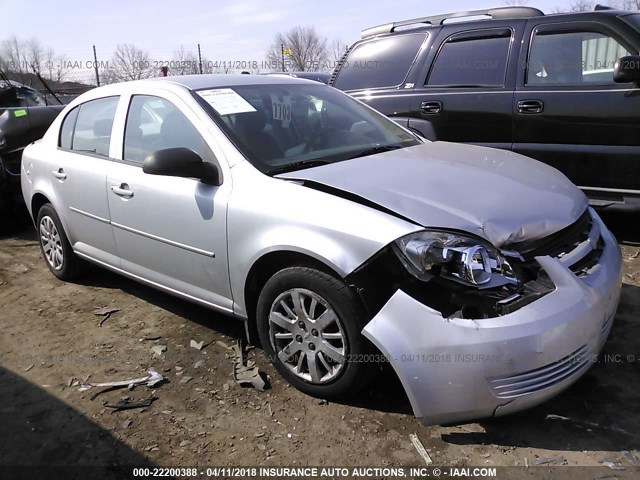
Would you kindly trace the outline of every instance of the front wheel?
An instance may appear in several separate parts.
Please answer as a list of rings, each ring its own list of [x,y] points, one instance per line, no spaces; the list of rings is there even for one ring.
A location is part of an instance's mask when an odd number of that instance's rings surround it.
[[[305,393],[325,399],[334,399],[355,394],[365,386],[374,371],[374,365],[370,360],[373,346],[360,334],[366,320],[364,308],[354,291],[340,280],[323,272],[308,267],[291,267],[280,271],[267,281],[259,297],[257,308],[258,331],[263,348],[280,374],[291,384]]]
[[[45,204],[40,209],[38,213],[37,224],[41,250],[50,271],[57,277],[62,280],[70,280],[78,276],[83,271],[83,262],[75,255],[63,229],[59,218],[55,210],[51,204]]]

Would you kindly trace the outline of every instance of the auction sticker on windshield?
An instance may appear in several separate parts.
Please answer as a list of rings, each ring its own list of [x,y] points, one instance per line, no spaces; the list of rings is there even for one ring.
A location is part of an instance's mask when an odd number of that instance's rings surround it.
[[[218,114],[223,115],[227,115],[240,113],[255,112],[255,108],[231,88],[218,89],[202,90],[197,92],[205,101],[215,109]]]

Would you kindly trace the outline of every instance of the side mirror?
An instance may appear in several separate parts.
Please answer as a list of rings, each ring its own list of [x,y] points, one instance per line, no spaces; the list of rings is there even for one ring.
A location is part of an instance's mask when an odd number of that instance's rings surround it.
[[[636,55],[626,56],[619,59],[615,64],[613,77],[615,82],[620,83],[631,83],[640,84],[640,56]]]
[[[221,185],[220,173],[216,165],[208,162],[204,162],[200,156],[189,148],[182,147],[159,150],[152,153],[144,160],[142,167],[144,173],[155,175],[160,175],[190,178],[196,178],[207,184],[214,185]]]

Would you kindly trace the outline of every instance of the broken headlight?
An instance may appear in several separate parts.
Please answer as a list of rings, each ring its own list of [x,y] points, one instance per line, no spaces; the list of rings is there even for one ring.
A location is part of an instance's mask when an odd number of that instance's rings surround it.
[[[480,288],[486,288],[495,287],[509,283],[519,283],[516,275],[508,262],[495,247],[481,240],[453,233],[433,231],[421,231],[402,237],[394,242],[400,259],[409,272],[421,280],[428,280],[436,276]]]

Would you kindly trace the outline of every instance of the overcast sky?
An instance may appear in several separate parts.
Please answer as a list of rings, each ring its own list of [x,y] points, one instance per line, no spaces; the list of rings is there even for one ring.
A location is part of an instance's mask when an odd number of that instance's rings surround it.
[[[2,24],[0,41],[15,35],[21,38],[37,37],[41,42],[72,59],[83,61],[92,59],[92,44],[97,46],[99,60],[108,60],[118,43],[131,43],[150,52],[153,58],[159,60],[170,60],[174,51],[182,45],[187,49],[195,51],[200,42],[203,54],[213,61],[264,60],[265,50],[272,42],[275,33],[285,31],[297,25],[314,25],[319,33],[331,40],[336,38],[349,45],[358,39],[360,29],[386,22],[445,12],[485,8],[504,5],[504,0],[487,1],[453,0],[442,2],[429,2],[425,0],[329,0],[319,1],[273,0],[269,1],[253,0],[220,1],[190,0],[112,0],[100,1],[0,0]],[[553,7],[569,4],[569,0],[531,0],[529,4],[549,13]]]

